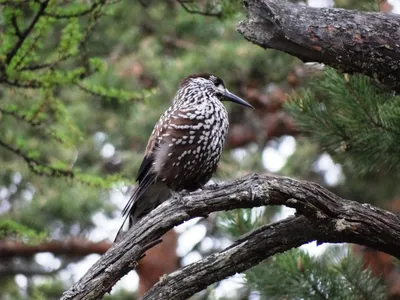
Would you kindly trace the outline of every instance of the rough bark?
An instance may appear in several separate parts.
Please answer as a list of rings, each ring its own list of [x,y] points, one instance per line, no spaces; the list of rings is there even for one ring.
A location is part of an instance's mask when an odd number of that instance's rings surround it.
[[[237,30],[248,40],[264,48],[272,48],[283,51],[297,57],[305,62],[320,62],[349,73],[358,72],[369,76],[378,80],[397,92],[400,92],[400,16],[395,14],[362,12],[341,9],[325,8],[314,8],[296,4],[281,0],[246,0],[245,4],[248,14],[248,19],[239,23]]]
[[[349,242],[364,245],[400,257],[400,215],[369,205],[343,199],[314,183],[299,181],[285,177],[252,175],[232,182],[207,187],[203,190],[170,199],[151,212],[137,223],[119,243],[110,248],[71,289],[65,292],[62,299],[100,299],[123,276],[137,266],[137,262],[150,247],[158,242],[161,236],[174,226],[195,217],[206,216],[211,212],[268,205],[284,205],[297,209],[297,216],[255,230],[220,253],[210,256],[199,262],[186,267],[162,278],[145,299],[185,299],[213,282],[249,268],[269,256],[315,240],[322,242]]]

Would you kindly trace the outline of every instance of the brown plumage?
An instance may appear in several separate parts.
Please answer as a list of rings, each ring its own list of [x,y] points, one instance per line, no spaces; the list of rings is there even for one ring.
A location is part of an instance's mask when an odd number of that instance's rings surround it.
[[[205,73],[192,75],[183,80],[174,98],[172,106],[162,115],[154,128],[146,148],[145,156],[139,169],[137,178],[138,186],[123,211],[123,215],[129,217],[129,227],[161,203],[169,198],[172,190],[178,192],[182,190],[193,191],[201,187],[210,180],[217,167],[224,144],[229,125],[227,112],[221,101],[226,100],[250,107],[251,105],[228,91],[225,87],[221,79],[213,75]],[[116,238],[119,240],[122,226]]]

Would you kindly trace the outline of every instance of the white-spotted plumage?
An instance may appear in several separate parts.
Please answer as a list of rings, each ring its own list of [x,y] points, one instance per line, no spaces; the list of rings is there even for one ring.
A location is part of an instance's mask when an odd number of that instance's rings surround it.
[[[174,98],[172,106],[162,115],[154,128],[145,151],[145,156],[138,173],[138,186],[124,209],[123,214],[129,216],[130,226],[161,203],[170,197],[172,191],[177,191],[185,190],[192,191],[202,187],[211,177],[216,170],[222,152],[229,126],[227,110],[220,101],[233,96],[233,101],[246,106],[251,106],[226,90],[221,79],[211,74],[190,75],[182,82]]]

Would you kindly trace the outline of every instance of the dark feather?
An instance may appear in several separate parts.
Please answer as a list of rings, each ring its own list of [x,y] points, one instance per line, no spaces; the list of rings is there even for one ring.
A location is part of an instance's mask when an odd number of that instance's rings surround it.
[[[137,178],[136,180],[140,183],[141,181],[146,175],[149,171],[154,161],[153,153],[149,155],[145,156],[144,159],[143,159],[138,171]]]
[[[133,210],[135,202],[139,200],[142,195],[146,192],[150,185],[154,183],[156,176],[155,174],[151,172],[147,172],[144,176],[144,177],[139,183],[135,191],[129,200],[122,213],[124,217],[128,212],[131,216],[134,212],[134,210]]]
[[[118,232],[114,241],[115,242],[119,240],[122,236],[123,232],[123,228],[128,218],[132,217],[135,212],[135,205],[145,193],[148,189],[154,182],[156,177],[154,173],[150,172],[147,172],[144,176],[144,177],[139,183],[136,189],[133,194],[124,208],[122,213],[125,217],[123,222]]]

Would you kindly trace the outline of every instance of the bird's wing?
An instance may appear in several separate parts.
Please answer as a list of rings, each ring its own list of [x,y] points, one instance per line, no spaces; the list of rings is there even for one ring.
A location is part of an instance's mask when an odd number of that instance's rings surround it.
[[[153,170],[154,157],[154,153],[160,142],[160,138],[167,127],[165,124],[166,114],[163,114],[155,126],[148,142],[145,153],[144,159],[143,159],[138,171],[137,178],[138,185],[135,191],[124,208],[122,212],[122,216],[127,216],[133,213],[134,204],[146,191],[150,185],[154,183],[156,178],[156,174]]]
[[[151,135],[147,145],[144,158],[139,168],[136,181],[137,180],[138,184],[134,192],[127,203],[122,212],[122,214],[125,218],[116,236],[115,241],[119,240],[122,235],[123,229],[126,222],[128,218],[134,214],[135,208],[137,202],[147,191],[151,185],[155,183],[156,178],[156,174],[153,169],[154,157],[154,153],[161,141],[161,137],[166,130],[168,126],[167,122],[170,111],[171,110],[167,110],[160,118],[156,124]]]
[[[174,111],[168,110],[161,117],[155,126],[152,133],[146,148],[145,156],[139,168],[137,178],[138,184],[136,189],[123,210],[122,214],[125,218],[123,224],[118,232],[116,240],[118,240],[122,229],[129,216],[133,216],[138,205],[138,201],[145,202],[151,201],[150,197],[154,197],[158,198],[152,200],[156,203],[142,203],[140,209],[144,215],[148,210],[153,208],[153,205],[158,205],[161,199],[169,196],[164,186],[156,186],[153,190],[149,189],[156,183],[157,174],[154,170],[155,156],[156,150],[164,144],[170,142],[168,138],[172,138],[178,134],[182,134],[182,130],[177,131],[173,129],[172,124],[178,125],[182,125],[186,122],[193,123],[193,121],[188,119],[184,120],[180,117],[182,113],[188,113],[178,110]],[[148,204],[149,207],[145,206]]]

